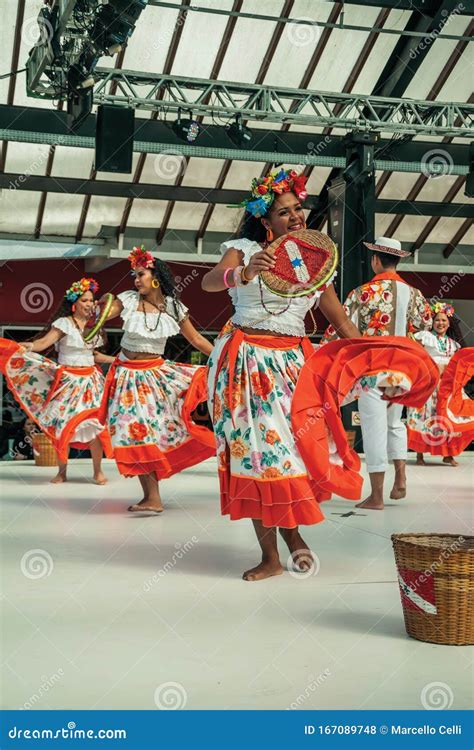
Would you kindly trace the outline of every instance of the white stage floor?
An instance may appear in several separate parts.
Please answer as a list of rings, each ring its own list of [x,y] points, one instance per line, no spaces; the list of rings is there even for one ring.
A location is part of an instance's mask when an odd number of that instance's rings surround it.
[[[323,504],[327,522],[301,531],[321,562],[317,575],[295,577],[290,573],[262,582],[243,582],[240,574],[259,560],[250,521],[231,522],[220,517],[214,459],[162,483],[166,511],[160,516],[139,516],[126,513],[127,505],[140,498],[138,480],[121,480],[112,461],[104,462],[110,484],[101,488],[89,482],[90,462],[72,461],[67,485],[50,485],[53,468],[37,468],[29,462],[0,464],[1,489],[2,649],[1,703],[3,708],[71,709],[152,709],[158,707],[261,709],[422,708],[421,692],[441,699],[441,707],[468,708],[474,703],[472,692],[472,648],[429,645],[409,638],[405,633],[390,535],[402,531],[472,533],[472,455],[465,454],[458,469],[442,465],[432,457],[428,467],[408,466],[409,493],[406,501],[389,501],[384,512],[358,510],[356,516],[340,517],[355,505],[339,499]],[[282,544],[282,561],[288,557]]]

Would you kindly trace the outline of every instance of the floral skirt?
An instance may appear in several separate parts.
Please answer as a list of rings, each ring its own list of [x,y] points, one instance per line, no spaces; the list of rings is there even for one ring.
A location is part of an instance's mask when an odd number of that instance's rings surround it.
[[[215,441],[212,431],[193,422],[192,411],[207,398],[205,375],[206,368],[167,361],[160,357],[148,360],[129,360],[121,353],[111,367],[107,376],[99,417],[103,424],[107,424],[112,444],[114,457],[121,474],[128,477],[145,474],[154,473],[157,479],[163,479],[215,455]]]
[[[291,528],[299,525],[319,523],[324,517],[317,502],[323,498],[316,483],[309,475],[304,462],[297,448],[291,422],[292,400],[299,374],[305,361],[314,351],[308,339],[259,335],[242,337],[237,353],[230,350],[234,333],[230,331],[217,340],[209,361],[208,389],[209,393],[209,411],[213,420],[217,448],[222,514],[229,515],[232,520],[244,518],[258,519],[267,527],[277,526]]]
[[[441,378],[439,386],[420,409],[408,409],[407,416],[408,438],[408,446],[411,450],[432,455],[457,456],[467,447],[474,438],[474,402],[466,396],[463,387],[474,374],[474,348],[465,348],[460,350],[452,357]]]
[[[98,410],[103,392],[104,378],[101,371],[94,366],[76,367],[61,365],[39,354],[28,352],[20,352],[20,347],[13,341],[0,338],[0,370],[5,377],[9,389],[23,410],[52,441],[61,462],[67,462],[68,446],[83,449],[96,437],[100,438],[105,452],[108,457],[112,456],[109,436],[98,419]]]
[[[223,333],[216,343],[209,361],[208,391],[217,449],[222,513],[233,519],[250,518],[259,520],[267,527],[277,526],[291,528],[299,525],[316,524],[324,519],[319,503],[330,498],[333,493],[352,500],[360,499],[362,488],[359,456],[349,447],[338,407],[356,397],[364,386],[361,380],[364,375],[376,376],[380,383],[391,389],[389,397],[399,401],[417,404],[434,389],[438,377],[436,368],[420,346],[404,339],[383,342],[368,338],[332,342],[315,351],[308,340],[291,337],[249,335],[235,329]]]

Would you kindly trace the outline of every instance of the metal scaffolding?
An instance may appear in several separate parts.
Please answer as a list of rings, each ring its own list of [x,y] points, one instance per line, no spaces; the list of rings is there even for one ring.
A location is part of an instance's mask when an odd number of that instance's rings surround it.
[[[97,81],[94,92],[94,103],[122,105],[164,113],[192,112],[193,116],[218,118],[230,120],[239,115],[249,122],[262,121],[303,126],[332,127],[348,130],[378,131],[407,135],[429,135],[473,138],[474,132],[474,104],[392,98],[360,94],[350,94],[238,83],[117,69],[96,68],[94,75]],[[37,95],[50,96],[51,84],[49,80],[44,90],[37,88]]]

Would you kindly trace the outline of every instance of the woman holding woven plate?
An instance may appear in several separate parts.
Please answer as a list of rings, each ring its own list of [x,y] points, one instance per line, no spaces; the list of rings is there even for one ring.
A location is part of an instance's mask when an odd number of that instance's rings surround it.
[[[292,399],[301,369],[314,350],[305,332],[305,317],[317,305],[343,338],[358,337],[360,332],[347,317],[332,286],[337,260],[337,249],[327,236],[307,230],[302,202],[306,196],[304,176],[283,169],[252,182],[252,197],[244,202],[246,209],[237,240],[226,241],[221,248],[223,258],[203,279],[203,289],[210,292],[229,291],[236,311],[217,341],[209,363],[209,406],[214,425],[219,463],[222,513],[232,519],[251,518],[262,552],[262,562],[244,573],[244,580],[260,580],[283,572],[277,549],[277,528],[289,548],[294,564],[301,570],[308,570],[313,564],[311,552],[299,533],[299,524],[314,524],[324,519],[318,502],[329,497],[319,490],[317,481],[310,476],[297,447],[291,424]],[[280,255],[279,275],[272,278],[276,266],[275,245],[290,232],[293,238]],[[315,241],[319,251],[314,254]]]
[[[58,473],[51,481],[55,483],[66,482],[69,447],[90,450],[93,463],[93,479],[96,484],[102,485],[108,482],[100,467],[104,449],[108,457],[112,456],[109,436],[97,419],[98,409],[104,388],[104,377],[97,364],[114,361],[98,350],[105,343],[99,326],[94,325],[95,297],[98,290],[98,283],[93,278],[83,278],[73,283],[66,292],[61,304],[43,333],[32,341],[20,344],[6,339],[0,339],[0,369],[6,379],[8,387],[24,411],[52,441],[58,455],[59,467]],[[58,362],[38,354],[54,346],[57,352]]]

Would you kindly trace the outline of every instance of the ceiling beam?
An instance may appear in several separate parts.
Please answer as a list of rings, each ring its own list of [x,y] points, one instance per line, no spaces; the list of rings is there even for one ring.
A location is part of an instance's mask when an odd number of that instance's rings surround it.
[[[139,199],[176,201],[192,203],[231,205],[238,204],[248,195],[247,191],[237,190],[193,187],[125,182],[113,180],[86,180],[79,178],[58,177],[39,175],[26,176],[18,173],[2,173],[0,177],[0,188],[5,189],[7,195],[11,190],[12,200],[16,190],[38,191],[64,194]],[[474,203],[452,203],[420,201],[416,202],[393,199],[377,199],[376,204],[376,213],[385,214],[402,212],[411,215],[457,217],[474,217]],[[310,209],[318,207],[318,198],[310,195],[305,204],[306,208]]]
[[[229,17],[222,37],[219,46],[210,75],[211,80],[217,79],[224,60],[228,45],[234,32],[237,21],[235,16]],[[172,215],[175,203],[172,201],[167,204],[159,229],[156,234],[156,242],[159,247],[165,234]],[[178,174],[175,180],[175,185],[179,187],[182,183],[191,157],[187,157],[183,168],[178,170]],[[243,0],[234,0],[232,8],[232,12],[240,12],[241,8],[243,4]],[[202,99],[204,104],[209,104],[211,96],[207,95]],[[196,118],[200,124],[203,122],[203,117]]]
[[[21,32],[23,24],[25,5],[25,0],[19,0],[18,4],[11,62],[11,70],[14,71],[18,68],[20,48],[21,44]],[[12,106],[14,99],[14,95],[16,86],[17,76],[14,75],[10,77],[7,96],[7,104]],[[2,144],[2,147],[0,155],[0,172],[5,170],[8,145],[8,141],[4,140]]]
[[[458,245],[461,240],[472,226],[474,222],[473,218],[468,218],[461,226],[451,240],[446,246],[443,250],[443,256],[445,259],[449,258]]]
[[[422,230],[412,245],[411,252],[413,252],[422,247],[435,227],[436,227],[442,217],[439,215],[431,217]],[[460,191],[465,183],[465,177],[458,177],[451,186],[441,202],[449,205],[453,205],[452,202],[456,196]]]
[[[168,50],[163,69],[164,74],[171,71],[186,21],[187,15],[191,0],[184,0],[176,22],[175,23],[173,35]],[[124,234],[133,205],[133,200],[131,197],[126,203],[122,216],[119,229],[119,233]],[[138,159],[133,178],[135,184],[139,183],[144,169],[147,153],[141,153]],[[157,117],[158,113],[153,111],[150,122],[156,124]],[[163,91],[161,88],[157,93],[157,99],[163,95]]]
[[[415,37],[401,37],[395,46],[377,80],[373,88],[373,95],[383,95],[389,97],[402,97],[433,45],[424,44],[422,48]],[[418,31],[422,30],[429,33],[436,29],[442,28],[454,6],[455,0],[434,1],[429,8],[415,8],[406,25],[405,30]],[[464,42],[457,45],[446,67],[441,73],[427,99],[435,99],[441,89],[467,43]],[[340,173],[340,169],[332,169],[321,191],[324,209],[318,221],[315,216],[312,224],[316,228],[320,228],[326,217],[329,194],[329,185]],[[378,180],[375,193],[379,195],[389,180],[390,172],[385,171]],[[380,154],[385,154],[386,145],[379,143],[376,149],[375,158]],[[471,34],[472,30],[469,24],[465,34]],[[417,53],[413,60],[412,53],[414,49]],[[461,49],[460,44],[464,45]]]
[[[0,105],[0,130],[8,139],[36,143],[52,143],[82,148],[94,148],[96,116],[91,114],[75,135],[70,134],[67,124],[67,114],[53,109]],[[258,128],[254,130],[256,144],[245,148],[245,152],[274,152],[275,158],[286,155],[291,162],[310,153],[323,157],[345,157],[344,137],[340,135],[325,135],[292,130],[285,132]],[[384,157],[393,161],[421,162],[429,150],[442,147],[456,165],[469,165],[469,143],[445,144],[438,141],[417,141],[399,142],[381,138],[376,149],[384,151]],[[186,147],[174,133],[167,123],[150,119],[136,118],[134,138],[136,152],[144,146],[156,155],[160,150]],[[190,152],[200,147],[225,150],[236,155],[232,158],[239,159],[242,150],[230,141],[223,127],[219,125],[206,125],[195,146],[189,146]]]
[[[278,46],[283,30],[283,24],[278,24],[275,28],[255,80],[255,84],[262,84],[264,80]],[[213,213],[215,205],[210,203],[207,207],[196,235],[196,242],[205,235]],[[224,185],[232,164],[232,159],[226,159],[218,176],[215,187],[217,189],[221,189]],[[288,18],[293,8],[294,0],[286,0],[281,13],[283,17]],[[244,121],[244,125],[247,125],[247,121]]]
[[[77,244],[81,241],[86,223],[89,209],[90,207],[91,195],[86,195],[84,199],[78,224],[75,235]],[[125,47],[117,54],[116,58],[115,67],[122,68],[127,47]],[[90,171],[89,180],[95,180],[97,177],[97,171],[95,168],[95,163],[93,163]],[[115,93],[117,84],[114,80],[111,85],[111,92]]]
[[[358,5],[370,8],[383,8],[397,10],[417,11],[421,13],[435,13],[439,4],[439,0],[345,0],[345,5]],[[283,25],[295,21],[292,19],[287,19],[283,13],[279,16],[275,16],[237,11],[211,7],[197,7],[190,6],[190,12],[224,15],[237,18],[246,18],[261,21],[267,21]],[[157,7],[163,7],[173,9],[181,7],[165,0],[148,0],[149,5]],[[470,12],[474,12],[474,7],[469,8],[473,0],[467,0],[467,6],[462,3],[460,5],[459,13],[469,15]],[[342,28],[351,28],[351,25],[342,24]],[[333,2],[333,0],[325,0],[328,4]],[[314,23],[320,25],[324,23],[315,21]],[[296,19],[307,21],[306,19]]]

